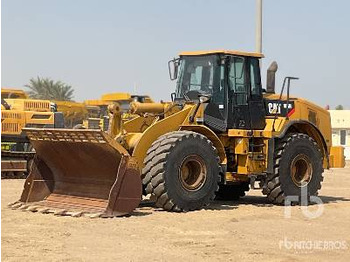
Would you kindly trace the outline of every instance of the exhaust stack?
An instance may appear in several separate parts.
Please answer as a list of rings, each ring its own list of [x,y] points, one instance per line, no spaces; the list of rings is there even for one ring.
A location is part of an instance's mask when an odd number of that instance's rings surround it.
[[[275,76],[276,72],[278,69],[278,65],[276,61],[273,61],[267,70],[266,87],[266,93],[270,93],[274,94],[275,92]]]

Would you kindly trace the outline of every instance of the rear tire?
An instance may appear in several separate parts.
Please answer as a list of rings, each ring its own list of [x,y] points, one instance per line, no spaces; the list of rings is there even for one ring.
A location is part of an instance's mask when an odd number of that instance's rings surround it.
[[[157,206],[169,211],[186,211],[199,209],[206,205],[213,199],[218,188],[218,184],[220,180],[220,173],[219,158],[216,150],[212,143],[204,136],[195,132],[185,131],[175,131],[159,137],[151,146],[144,161],[145,167],[143,170],[145,190],[147,194],[153,194]]]
[[[302,133],[294,133],[289,135],[288,135],[277,144],[274,155],[274,173],[268,176],[266,186],[262,192],[267,195],[268,200],[276,204],[284,204],[286,197],[297,197],[298,200],[291,199],[291,203],[306,204],[309,202],[310,196],[316,196],[323,180],[323,159],[320,149],[315,141],[307,135]],[[306,186],[306,197],[302,198],[301,193]]]

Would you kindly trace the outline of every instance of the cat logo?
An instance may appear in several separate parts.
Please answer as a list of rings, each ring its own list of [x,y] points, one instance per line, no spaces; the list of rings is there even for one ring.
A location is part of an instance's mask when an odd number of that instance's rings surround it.
[[[272,115],[289,116],[294,113],[294,103],[295,102],[291,101],[287,103],[287,101],[273,100],[268,100],[266,105],[267,113],[268,115]]]

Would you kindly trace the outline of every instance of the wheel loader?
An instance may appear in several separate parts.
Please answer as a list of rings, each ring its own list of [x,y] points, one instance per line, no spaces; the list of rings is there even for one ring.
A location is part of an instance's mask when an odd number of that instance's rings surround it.
[[[32,148],[26,135],[23,131],[23,128],[28,127],[35,127],[39,128],[50,127],[63,127],[63,118],[60,112],[53,112],[55,106],[47,100],[37,100],[29,99],[23,91],[24,90],[1,88],[1,144],[1,178],[25,178],[27,175],[28,166],[35,153]]]
[[[145,95],[132,95],[128,93],[124,93],[118,92],[120,93],[109,93],[102,95],[100,99],[96,100],[85,100],[84,103],[89,112],[90,117],[89,121],[84,121],[82,128],[95,129],[96,126],[100,126],[102,130],[108,129],[108,123],[109,123],[108,119],[109,115],[108,110],[108,105],[114,103],[118,103],[123,113],[123,120],[126,121],[131,119],[137,116],[130,113],[130,103],[134,101],[142,103],[152,103],[154,102],[149,96]]]
[[[13,98],[22,99],[28,99],[28,97],[26,93],[22,90],[21,89],[7,88],[1,88],[1,98],[4,99],[15,99]]]
[[[57,104],[57,108],[59,112],[63,112],[65,121],[65,125],[67,128],[82,129],[100,129],[104,131],[108,130],[109,117],[107,108],[109,104],[117,102],[120,106],[122,108],[124,121],[132,119],[136,115],[131,115],[128,111],[129,106],[132,101],[145,102],[150,103],[154,101],[148,96],[135,95],[131,95],[128,93],[109,93],[101,96],[101,98],[96,100],[86,100],[82,103],[69,101],[53,101]]]
[[[108,133],[94,130],[25,129],[37,153],[29,176],[26,181],[20,200],[9,205],[14,208],[63,215],[99,217],[108,217],[128,214],[139,205],[142,195],[151,194],[156,206],[174,212],[188,211],[200,209],[214,199],[232,200],[243,196],[248,189],[261,189],[271,203],[281,204],[291,195],[296,203],[302,202],[300,189],[306,189],[308,198],[317,194],[321,187],[323,170],[330,167],[329,156],[332,145],[330,119],[328,111],[304,99],[290,96],[290,83],[297,78],[286,77],[280,94],[275,94],[275,74],[278,66],[274,61],[268,69],[266,89],[262,87],[259,64],[262,54],[237,51],[216,50],[210,51],[183,52],[168,63],[170,78],[176,81],[175,92],[171,94],[172,101],[159,103],[131,103],[131,113],[139,116],[123,123],[120,108],[117,104],[109,105],[110,121]]]

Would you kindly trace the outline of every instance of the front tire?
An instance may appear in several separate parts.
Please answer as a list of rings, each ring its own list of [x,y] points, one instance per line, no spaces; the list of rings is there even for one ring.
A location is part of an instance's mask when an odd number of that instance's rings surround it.
[[[219,158],[216,150],[212,143],[204,136],[195,132],[185,131],[174,131],[158,138],[152,145],[148,151],[144,162],[145,168],[143,169],[145,189],[147,194],[152,194],[155,198],[157,206],[169,211],[186,211],[199,209],[208,204],[213,199],[218,188],[218,184],[220,180],[220,173]]]
[[[267,195],[268,200],[276,204],[284,204],[286,197],[291,197],[289,201],[299,204],[306,204],[309,202],[310,196],[316,196],[323,180],[323,158],[319,147],[313,139],[307,135],[302,133],[295,133],[288,135],[278,143],[274,153],[274,173],[268,176],[266,187],[264,188],[263,193]]]

